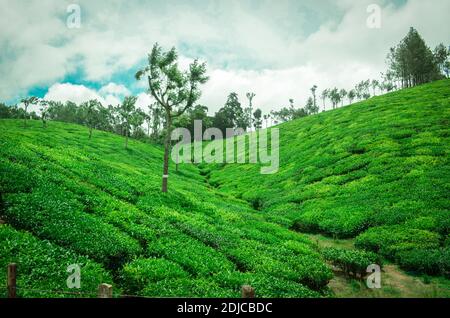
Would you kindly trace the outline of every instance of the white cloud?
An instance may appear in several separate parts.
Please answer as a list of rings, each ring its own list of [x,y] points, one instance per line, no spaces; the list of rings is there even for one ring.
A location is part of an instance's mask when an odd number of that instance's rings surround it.
[[[112,83],[112,82],[102,87],[99,91],[100,94],[105,95],[125,96],[130,95],[131,93],[124,85],[120,84]]]
[[[148,112],[148,106],[152,104],[155,101],[146,93],[141,93],[137,95],[136,107],[146,112]]]
[[[71,101],[75,103],[80,104],[88,101],[92,99],[102,99],[104,103],[104,101],[97,92],[82,85],[76,85],[68,83],[56,83],[50,87],[47,93],[44,97],[45,100],[49,100],[63,102]]]
[[[121,103],[122,99],[118,96],[117,92],[123,93],[125,90],[121,86],[114,83],[111,83],[97,91],[82,85],[77,85],[69,83],[56,83],[50,87],[43,99],[48,100],[63,102],[71,101],[79,105],[92,99],[96,99],[102,103],[105,106],[111,105],[115,106]]]

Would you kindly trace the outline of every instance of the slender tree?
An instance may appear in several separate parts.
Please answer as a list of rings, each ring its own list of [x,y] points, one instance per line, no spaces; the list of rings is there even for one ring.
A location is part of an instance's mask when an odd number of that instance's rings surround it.
[[[38,103],[39,101],[38,97],[32,96],[21,100],[21,104],[22,102],[24,105],[24,127],[27,127],[27,125],[28,109],[29,105],[33,105]]]
[[[252,120],[252,114],[253,116],[252,107],[252,102],[256,94],[252,92],[248,92],[246,95],[249,101],[249,115],[250,113],[249,120],[249,126],[251,132]]]
[[[339,96],[342,103],[341,106],[343,106],[345,98],[346,97],[348,93],[345,89],[341,89],[339,92]]]
[[[380,84],[378,80],[373,79],[371,82],[371,86],[373,90],[373,96],[376,96],[376,89],[380,87]]]
[[[314,101],[312,97],[308,97],[307,102],[304,108],[305,112],[309,115],[311,115],[315,113]]]
[[[330,99],[332,102],[333,108],[334,110],[340,101],[340,96],[339,91],[336,87],[332,89],[329,94]]]
[[[325,111],[325,102],[328,97],[329,97],[329,94],[330,90],[329,89],[325,89],[324,91],[323,89],[321,96],[323,103],[323,111]]]
[[[46,128],[47,126],[47,121],[49,106],[49,102],[45,100],[41,99],[39,103],[41,107],[40,109],[41,115],[41,119],[43,124],[43,128]]]
[[[82,120],[83,124],[87,126],[89,130],[89,139],[91,139],[93,130],[96,126],[98,122],[99,107],[100,109],[101,105],[101,104],[98,100],[94,99],[87,102],[86,102],[81,105],[80,106],[82,113]]]
[[[253,114],[253,122],[255,130],[256,131],[262,128],[262,113],[261,109],[257,108]]]
[[[353,89],[349,91],[347,95],[349,101],[349,105],[350,103],[351,105],[356,96],[355,90]]]
[[[147,77],[150,93],[165,112],[166,130],[166,137],[164,143],[164,158],[162,182],[162,192],[166,194],[168,185],[169,161],[169,155],[171,139],[172,123],[174,118],[180,116],[187,110],[194,106],[194,103],[201,97],[200,84],[206,83],[208,79],[206,75],[206,64],[200,63],[196,60],[190,64],[188,71],[182,72],[177,65],[178,56],[175,48],[163,53],[162,48],[156,43],[148,57],[148,66],[136,73],[136,79],[139,80],[145,76]]]
[[[314,86],[310,89],[312,93],[313,97],[313,101],[314,109],[317,107],[316,96],[317,85],[312,85]]]
[[[433,54],[434,54],[435,63],[438,65],[439,70],[443,75],[444,73],[448,76],[447,71],[448,73],[448,68],[446,73],[446,70],[445,72],[447,60],[450,55],[450,50],[448,50],[441,42],[435,49]]]
[[[130,134],[131,127],[133,122],[133,115],[135,111],[135,105],[137,98],[136,96],[128,96],[124,98],[124,100],[118,110],[122,120],[122,124],[123,130],[125,137],[125,149],[128,149],[128,141]]]

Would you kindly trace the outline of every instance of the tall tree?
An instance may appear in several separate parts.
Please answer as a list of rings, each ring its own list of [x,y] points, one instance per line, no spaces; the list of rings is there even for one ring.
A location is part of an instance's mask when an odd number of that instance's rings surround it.
[[[249,121],[252,121],[253,113],[249,118],[248,112],[248,108],[244,111],[239,100],[238,96],[234,91],[228,95],[227,100],[224,106],[216,114],[214,122],[214,127],[219,128],[224,135],[226,132],[226,128],[241,128],[245,130],[249,127]]]
[[[134,112],[132,112],[130,119],[130,125],[132,128],[132,136],[137,139],[142,138],[146,135],[142,127],[146,117],[146,113],[142,110],[138,108],[136,108]]]
[[[32,96],[21,100],[21,104],[22,102],[24,105],[24,127],[27,127],[27,125],[28,109],[29,105],[33,105],[38,103],[39,101],[38,97]]]
[[[374,79],[371,82],[371,86],[373,90],[373,96],[376,96],[376,89],[379,88],[380,84],[378,80]]]
[[[356,93],[354,89],[352,89],[348,92],[347,96],[349,101],[349,104],[353,104],[352,103],[356,96]]]
[[[101,104],[98,100],[94,99],[93,99],[80,105],[80,106],[82,113],[82,118],[83,124],[87,126],[89,129],[89,139],[91,139],[93,130],[95,128],[98,121],[98,115],[100,106],[101,108]]]
[[[334,110],[340,101],[341,99],[339,92],[339,91],[336,87],[332,89],[329,94],[330,99],[332,102],[333,108]]]
[[[304,108],[306,113],[309,115],[311,115],[315,113],[314,105],[314,101],[312,97],[308,97],[307,102]]]
[[[339,92],[340,99],[342,103],[341,105],[342,107],[344,102],[346,95],[347,97],[348,92],[344,89],[341,89]]]
[[[326,89],[322,91],[321,96],[323,103],[323,111],[325,111],[325,102],[328,97],[329,97],[329,94],[330,90],[328,89]]]
[[[441,43],[436,47],[434,51],[434,55],[435,63],[436,63],[438,67],[440,72],[443,74],[445,73],[447,77],[448,76],[447,72],[445,70],[446,63],[448,62],[447,60],[450,55],[450,50],[449,50]]]
[[[125,149],[129,148],[128,147],[128,139],[130,135],[130,131],[133,123],[133,115],[135,111],[135,105],[137,98],[136,96],[128,96],[124,98],[124,100],[117,111],[119,112],[121,119],[121,124],[123,128],[123,132],[125,136]]]
[[[251,132],[252,120],[253,113],[252,108],[252,104],[253,100],[256,95],[256,94],[252,92],[248,92],[246,95],[248,100],[249,100],[249,124],[248,126],[250,129]]]
[[[39,103],[41,107],[40,106],[41,118],[43,124],[43,128],[46,128],[47,126],[47,120],[48,114],[49,102],[45,100],[41,99]]]
[[[395,47],[391,48],[387,58],[389,71],[400,81],[402,88],[411,87],[442,78],[433,53],[417,31],[417,30],[411,27],[405,38]]]
[[[262,113],[261,109],[257,108],[253,114],[253,122],[255,130],[256,131],[262,128]]]
[[[314,86],[310,89],[312,93],[313,97],[313,103],[314,109],[316,108],[317,104],[316,95],[317,85],[312,85]]]
[[[208,79],[206,75],[206,63],[200,63],[196,60],[190,64],[188,71],[182,72],[178,66],[178,56],[175,48],[163,53],[162,48],[156,43],[148,57],[148,66],[136,73],[136,79],[140,79],[147,76],[150,93],[164,110],[165,116],[167,134],[164,143],[164,158],[162,182],[162,192],[166,193],[168,185],[169,161],[169,155],[171,139],[172,123],[174,118],[182,115],[187,109],[192,108],[194,104],[201,96],[200,85],[206,83]]]

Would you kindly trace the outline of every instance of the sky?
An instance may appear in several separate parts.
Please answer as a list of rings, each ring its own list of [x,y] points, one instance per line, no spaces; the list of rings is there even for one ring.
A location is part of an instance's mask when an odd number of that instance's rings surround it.
[[[96,97],[105,105],[116,105],[127,95],[138,95],[138,107],[145,109],[152,101],[148,94],[145,81],[135,81],[134,74],[146,64],[147,55],[156,41],[166,49],[174,47],[179,51],[180,68],[186,68],[195,57],[207,63],[209,80],[203,87],[200,103],[207,106],[211,115],[223,106],[230,91],[238,93],[242,104],[247,105],[246,92],[256,93],[253,104],[265,113],[288,105],[291,97],[298,108],[304,106],[313,85],[317,85],[319,94],[325,88],[334,87],[350,89],[359,81],[371,78],[378,79],[386,67],[385,61],[389,48],[397,44],[406,34],[411,26],[416,28],[432,49],[440,42],[450,46],[450,1],[446,0],[234,0],[102,0],[94,1],[36,0],[20,1],[0,0],[1,17],[0,22],[0,100],[10,104],[18,103],[24,96],[33,95],[50,100],[83,102]],[[73,27],[74,17],[73,4],[78,4],[80,11],[79,27]],[[378,18],[373,5],[380,9]]]

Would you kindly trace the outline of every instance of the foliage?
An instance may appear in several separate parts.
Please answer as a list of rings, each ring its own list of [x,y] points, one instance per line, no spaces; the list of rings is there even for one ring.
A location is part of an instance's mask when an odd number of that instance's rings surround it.
[[[448,247],[441,249],[415,249],[403,251],[399,252],[397,256],[400,266],[404,269],[408,271],[423,273],[431,275],[444,275],[448,277],[450,274],[450,250]]]
[[[78,292],[90,294],[83,294],[83,297],[96,297],[97,288],[100,283],[111,283],[112,279],[110,274],[102,268],[102,266],[85,257],[77,255],[69,250],[60,247],[48,241],[40,240],[28,233],[15,230],[11,226],[0,225],[0,277],[6,277],[6,268],[9,263],[16,263],[18,272],[17,279],[18,297],[75,297],[74,295],[53,293],[50,291]],[[66,283],[68,276],[67,267],[72,264],[79,264],[81,272],[80,289],[69,289]]]
[[[375,97],[351,106],[293,121],[280,125],[280,168],[278,173],[273,175],[260,175],[260,165],[208,165],[209,184],[218,184],[221,192],[247,200],[251,204],[257,199],[261,214],[268,220],[301,232],[319,233],[338,238],[352,238],[362,234],[356,240],[358,247],[376,252],[395,261],[398,251],[417,249],[438,250],[449,233],[450,224],[448,214],[450,208],[447,196],[450,176],[448,152],[445,145],[449,143],[448,124],[450,116],[447,106],[450,86],[448,79],[434,83]]]
[[[389,73],[400,82],[402,87],[410,87],[441,79],[443,67],[448,56],[448,52],[443,45],[437,47],[434,54],[427,46],[417,30],[411,27],[406,37],[395,47],[391,49],[388,55]]]
[[[318,297],[333,275],[317,253],[313,244],[304,236],[267,220],[244,201],[210,188],[196,166],[183,164],[178,174],[171,170],[173,188],[166,194],[160,193],[160,162],[163,152],[161,147],[131,140],[128,151],[124,149],[122,137],[101,131],[95,132],[95,138],[89,139],[85,127],[53,121],[45,130],[40,122],[30,120],[28,129],[24,132],[21,122],[14,120],[1,120],[0,151],[0,187],[3,203],[0,209],[0,218],[18,229],[26,229],[40,241],[47,240],[60,246],[62,250],[84,255],[102,264],[115,279],[112,283],[124,292],[160,296],[183,296],[240,297],[240,286],[224,286],[217,277],[229,273],[243,284],[247,281],[256,282],[259,294],[274,297]],[[246,263],[253,270],[241,278],[239,265]],[[162,268],[167,268],[167,276],[163,276]],[[181,275],[176,268],[181,269],[187,276]]]
[[[171,262],[161,258],[150,258],[146,259],[142,258],[133,261],[125,265],[122,270],[121,278],[123,281],[123,285],[126,286],[126,292],[131,293],[138,293],[148,285],[153,284],[166,279],[174,279],[187,278],[188,274],[176,263]]]
[[[375,253],[357,250],[348,250],[340,248],[325,248],[322,252],[323,257],[330,262],[335,266],[339,268],[343,271],[348,275],[358,276],[361,278],[365,276],[366,272],[368,266],[372,264],[382,265],[380,257]]]

